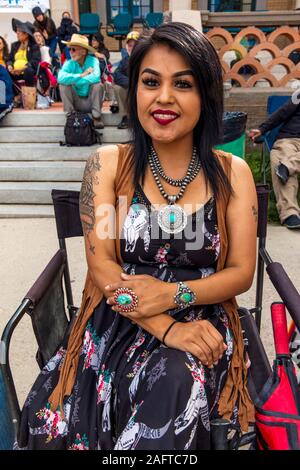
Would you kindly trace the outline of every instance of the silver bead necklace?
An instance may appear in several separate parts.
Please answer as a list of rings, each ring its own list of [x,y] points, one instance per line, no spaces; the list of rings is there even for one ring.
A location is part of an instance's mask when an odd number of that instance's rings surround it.
[[[162,167],[158,157],[153,147],[152,147],[148,157],[149,166],[153,175],[155,181],[161,194],[168,202],[167,206],[158,211],[158,224],[163,231],[169,234],[174,234],[182,232],[185,228],[187,224],[187,215],[183,209],[175,203],[182,198],[188,185],[196,178],[201,168],[201,164],[197,156],[197,152],[195,146],[193,149],[193,154],[185,177],[181,179],[174,179],[166,175]],[[180,189],[177,195],[170,195],[166,193],[161,182],[160,177],[173,186],[180,187]]]

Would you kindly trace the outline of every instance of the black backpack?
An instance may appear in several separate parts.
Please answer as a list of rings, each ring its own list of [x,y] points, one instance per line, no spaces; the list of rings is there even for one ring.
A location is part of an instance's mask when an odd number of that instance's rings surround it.
[[[97,143],[101,144],[101,139],[100,135],[96,132],[92,118],[88,114],[75,111],[74,110],[67,118],[64,130],[65,139],[65,143],[61,143],[61,145],[74,146],[89,146],[93,145]]]

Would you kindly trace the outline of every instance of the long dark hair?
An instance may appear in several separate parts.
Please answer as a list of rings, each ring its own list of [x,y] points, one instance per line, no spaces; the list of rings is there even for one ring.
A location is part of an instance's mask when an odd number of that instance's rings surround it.
[[[221,185],[227,191],[232,192],[231,186],[219,161],[213,154],[213,147],[221,142],[223,131],[223,89],[222,68],[217,54],[213,46],[205,36],[194,28],[184,23],[175,22],[161,25],[149,36],[140,38],[132,52],[129,63],[129,84],[127,101],[129,118],[129,127],[132,132],[134,147],[134,185],[143,182],[147,165],[147,155],[151,143],[151,139],[139,122],[137,111],[137,89],[141,64],[145,56],[152,47],[161,44],[167,45],[181,54],[192,69],[200,93],[202,106],[200,118],[194,130],[194,143],[201,161],[206,183],[208,180],[217,199]]]
[[[8,60],[9,54],[9,49],[8,44],[4,38],[5,37],[0,36],[0,40],[2,40],[4,46],[3,51],[3,58],[5,62]]]

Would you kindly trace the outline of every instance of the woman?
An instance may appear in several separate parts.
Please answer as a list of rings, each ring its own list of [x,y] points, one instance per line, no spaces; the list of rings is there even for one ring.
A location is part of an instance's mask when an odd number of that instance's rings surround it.
[[[245,385],[246,367],[243,356],[243,341],[234,296],[249,289],[254,275],[256,242],[256,194],[251,172],[243,160],[228,154],[212,152],[221,134],[223,102],[222,71],[217,54],[205,36],[186,24],[172,23],[157,28],[149,38],[140,40],[131,55],[129,83],[129,112],[133,143],[101,148],[87,162],[80,197],[80,208],[85,237],[88,271],[81,308],[69,339],[67,353],[64,344],[36,381],[23,409],[19,446],[38,449],[154,449],[159,450],[210,449],[209,419],[219,414],[230,417],[237,403],[241,424],[245,430],[253,410]],[[116,210],[116,241],[113,228],[114,207]]]
[[[9,48],[7,43],[3,37],[1,35],[0,37],[0,65],[6,67],[6,63],[8,59],[9,53]]]
[[[77,34],[78,33],[78,29],[74,23],[70,13],[66,10],[64,13],[63,11],[61,23],[57,31],[58,40],[61,53],[65,53],[64,54],[67,60],[71,59],[71,56],[68,47],[61,41],[66,41],[66,42],[70,41],[71,38],[73,34]]]
[[[110,58],[110,54],[108,49],[105,47],[103,34],[99,33],[95,33],[97,34],[92,35],[91,41],[91,45],[97,52],[98,53],[94,55],[100,60],[101,59],[105,60],[104,59],[108,62]]]
[[[38,31],[37,30],[34,34],[34,38],[37,45],[39,46],[41,55],[41,61],[44,62],[45,62],[51,65],[51,59],[49,49],[49,47],[45,45],[45,40],[42,34]]]
[[[33,35],[34,33],[34,29],[31,23],[18,20],[14,18],[12,20],[12,29],[16,32],[18,40],[12,44],[10,54],[7,63],[7,68],[15,85],[16,96],[19,92],[19,88],[17,82],[21,80],[25,82],[25,87],[22,87],[22,93],[28,97],[28,103],[30,108],[34,107],[36,99],[35,76],[37,72],[38,66],[41,61],[41,56],[39,47],[35,42]]]
[[[43,12],[39,6],[32,8],[32,13],[35,20],[33,24],[34,28],[42,34],[45,40],[46,45],[49,46],[51,58],[55,57],[56,53],[57,41],[58,43],[56,26],[54,21],[45,14]]]

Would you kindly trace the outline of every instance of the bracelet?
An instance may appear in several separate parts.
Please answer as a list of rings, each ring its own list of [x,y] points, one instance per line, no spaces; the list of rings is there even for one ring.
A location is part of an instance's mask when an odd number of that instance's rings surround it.
[[[165,343],[165,339],[167,335],[171,329],[175,324],[175,323],[179,323],[176,321],[176,320],[172,322],[174,323],[171,323],[164,334],[162,339],[161,341],[166,347],[167,345]]]
[[[177,290],[175,295],[174,296],[174,301],[177,306],[181,309],[187,308],[196,302],[196,295],[184,282],[180,281],[181,282],[177,282]]]

